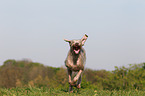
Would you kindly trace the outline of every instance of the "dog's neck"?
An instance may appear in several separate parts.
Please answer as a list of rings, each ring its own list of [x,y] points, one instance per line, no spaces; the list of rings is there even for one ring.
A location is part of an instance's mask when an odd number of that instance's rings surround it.
[[[73,63],[76,65],[81,52],[81,49],[79,53],[80,54],[75,54],[74,52],[70,52],[72,57]]]

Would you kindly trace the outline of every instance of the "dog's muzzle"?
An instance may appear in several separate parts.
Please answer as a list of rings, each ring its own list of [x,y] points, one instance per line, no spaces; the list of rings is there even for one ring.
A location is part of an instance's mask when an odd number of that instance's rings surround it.
[[[73,47],[73,52],[74,50],[75,54],[79,54],[79,53],[81,49],[81,45],[80,47],[79,43],[75,43]]]

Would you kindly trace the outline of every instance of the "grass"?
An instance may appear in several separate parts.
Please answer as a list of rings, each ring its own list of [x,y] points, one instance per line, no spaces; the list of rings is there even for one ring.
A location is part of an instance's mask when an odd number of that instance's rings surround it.
[[[134,90],[127,91],[125,90],[121,90],[117,91],[115,90],[111,91],[107,90],[102,90],[86,89],[74,89],[74,92],[72,93],[70,93],[66,90],[68,89],[56,88],[57,89],[50,88],[52,89],[46,88],[39,88],[33,87],[35,88],[29,87],[27,88],[18,88],[4,89],[6,88],[2,89],[1,87],[0,92],[0,96],[145,96],[145,92],[144,91]]]

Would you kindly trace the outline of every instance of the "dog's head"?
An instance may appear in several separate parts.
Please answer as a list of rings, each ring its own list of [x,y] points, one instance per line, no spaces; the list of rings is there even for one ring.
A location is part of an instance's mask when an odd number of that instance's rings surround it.
[[[81,49],[88,37],[86,34],[85,34],[82,39],[76,40],[70,40],[64,39],[67,43],[68,41],[70,45],[70,49],[73,53],[78,54],[80,53]]]

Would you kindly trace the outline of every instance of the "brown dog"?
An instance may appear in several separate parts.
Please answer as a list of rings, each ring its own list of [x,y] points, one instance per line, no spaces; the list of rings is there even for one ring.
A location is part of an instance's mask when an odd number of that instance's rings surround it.
[[[81,88],[81,76],[83,69],[84,71],[84,67],[86,60],[86,53],[84,49],[83,47],[82,49],[82,47],[87,39],[89,37],[85,34],[83,38],[79,40],[71,40],[63,39],[67,42],[69,42],[70,48],[69,52],[68,53],[67,57],[65,61],[65,66],[67,67],[69,79],[69,85],[70,83],[69,91],[72,92],[73,92],[73,86],[76,86],[77,88]],[[72,71],[78,72],[76,76],[75,76],[73,80],[72,79]]]

